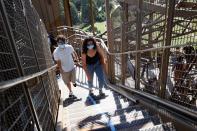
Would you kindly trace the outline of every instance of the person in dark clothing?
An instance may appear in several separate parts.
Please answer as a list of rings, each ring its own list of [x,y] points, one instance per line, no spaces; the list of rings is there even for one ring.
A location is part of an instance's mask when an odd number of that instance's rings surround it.
[[[193,60],[195,56],[194,50],[195,52],[194,47],[190,46],[185,46],[183,49],[184,55],[185,53],[185,58],[187,63],[191,63]]]
[[[105,59],[104,54],[99,46],[94,39],[90,37],[90,38],[85,39],[83,43],[82,50],[82,61],[83,69],[85,70],[88,80],[88,87],[90,88],[89,95],[91,96],[95,95],[93,93],[92,86],[93,88],[93,78],[94,72],[95,72],[98,78],[99,84],[99,92],[100,96],[105,96],[105,95],[102,90],[102,89],[104,85],[104,77],[105,61],[106,63]]]
[[[58,46],[57,42],[55,38],[52,34],[50,34],[48,35],[48,39],[50,46],[50,50],[53,55],[54,50],[58,47]],[[56,69],[56,75],[58,79],[60,76],[60,70],[58,66]],[[53,56],[52,56],[54,63],[57,64],[56,61],[55,61]]]
[[[51,34],[49,34],[48,37],[50,44],[50,49],[52,54],[53,52],[58,45],[57,44],[57,40],[56,42],[55,37]]]

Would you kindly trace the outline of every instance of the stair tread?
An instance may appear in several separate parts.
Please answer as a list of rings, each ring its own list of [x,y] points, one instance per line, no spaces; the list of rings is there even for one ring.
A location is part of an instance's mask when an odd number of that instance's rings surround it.
[[[116,105],[117,104],[110,104],[110,106],[107,106],[107,102],[105,105],[101,104],[92,105],[90,106],[86,106],[85,104],[81,104],[77,106],[68,107],[67,110],[68,110],[74,113],[84,111],[88,112],[89,111],[94,110],[98,110],[98,108],[103,111],[108,109],[115,110],[129,107],[130,106],[129,103],[124,103]]]
[[[119,130],[123,129],[122,130],[131,128],[133,130],[137,130],[142,128],[143,127],[147,126],[147,125],[151,126],[155,126],[153,121],[151,120],[155,119],[159,119],[158,118],[157,116],[151,116],[151,117],[140,119],[134,121],[121,123],[117,124],[112,123],[114,124],[114,128],[118,130]],[[110,130],[110,127],[106,125],[100,125],[97,123],[91,123],[91,124],[84,126],[85,127],[78,130],[85,130],[104,131]]]
[[[98,110],[94,108],[91,110],[85,110],[77,112],[71,113],[69,113],[69,116],[72,118],[79,116],[83,116],[85,114],[89,115],[98,114],[106,113],[111,115],[114,116],[123,114],[125,112],[131,112],[133,110],[138,110],[136,111],[143,110],[144,110],[144,107],[140,106],[130,106],[125,108],[113,110],[115,108],[108,108],[104,109],[101,111],[96,111]]]
[[[161,124],[159,125],[147,125],[143,126],[140,130],[139,128],[139,131],[164,131],[163,125]]]
[[[123,121],[125,117],[125,120],[131,121],[133,120],[140,119],[144,118],[143,111],[139,111],[133,110],[132,112],[126,113],[126,112],[120,115],[112,116],[114,115],[110,116],[108,115],[103,113],[94,115],[90,115],[85,116],[81,119],[82,118],[78,119],[80,118],[71,118],[70,121],[72,123],[76,123],[84,120],[88,120],[88,118],[89,118],[89,122],[91,122],[90,120],[95,121],[101,121],[105,123],[107,123],[108,120],[110,117],[112,122],[116,122],[116,123],[121,121],[121,120]],[[89,117],[87,116],[91,116]],[[107,117],[108,119],[106,119]]]

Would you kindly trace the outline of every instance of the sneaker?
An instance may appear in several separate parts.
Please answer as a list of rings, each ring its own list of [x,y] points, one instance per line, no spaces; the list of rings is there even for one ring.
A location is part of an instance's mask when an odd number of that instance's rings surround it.
[[[90,89],[89,94],[89,96],[94,97],[95,97],[95,96],[92,89]]]
[[[99,90],[99,95],[102,97],[106,96],[105,93],[102,92],[102,90]]]
[[[78,98],[74,95],[73,94],[71,98],[76,99]]]
[[[75,83],[73,83],[73,86],[76,87],[78,85]]]
[[[69,98],[72,98],[72,94],[69,94]]]
[[[90,96],[94,95],[93,92],[93,90],[90,90],[89,93]]]
[[[73,99],[77,99],[77,97],[75,95],[71,94],[70,93],[69,98]]]
[[[91,102],[93,98],[94,102],[95,101],[99,98],[93,93],[89,93],[89,96],[87,96],[91,98]]]
[[[73,93],[71,91],[69,94],[69,98],[72,98],[73,97]]]

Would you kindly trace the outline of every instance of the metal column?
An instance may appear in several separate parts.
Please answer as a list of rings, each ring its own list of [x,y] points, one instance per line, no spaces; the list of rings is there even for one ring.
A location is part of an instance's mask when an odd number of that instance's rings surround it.
[[[57,23],[55,14],[53,4],[54,4],[54,0],[50,0],[50,3],[52,4],[50,4],[52,12],[53,16],[52,14],[53,18],[53,25],[54,25],[53,29],[57,35]]]
[[[64,0],[64,10],[66,25],[68,26],[72,26],[71,15],[69,3],[69,0]]]
[[[26,14],[25,15],[25,21],[27,26],[28,34],[30,38],[31,43],[34,55],[35,55],[37,67],[38,67],[38,71],[42,71],[40,68],[38,61],[38,56],[37,56],[33,41],[32,35],[30,29],[28,22],[28,20]],[[51,107],[50,102],[48,97],[49,97],[47,94],[46,88],[45,88],[42,77],[40,77],[42,86],[44,89],[45,95],[47,99],[47,102],[50,110]],[[21,3],[24,11],[25,9],[24,3],[22,0],[22,3]],[[55,124],[54,120],[53,121]]]
[[[143,0],[139,0],[138,3],[137,14],[136,29],[136,34],[137,38],[136,43],[136,50],[140,50],[141,48],[142,31],[142,8]],[[136,53],[135,66],[135,87],[136,89],[140,89],[140,71],[141,61],[140,63],[141,59],[141,53]]]
[[[48,31],[52,30],[53,26],[52,28],[52,23],[50,19],[48,8],[48,6],[46,6],[44,7],[46,11],[47,19],[49,21],[45,22],[48,23],[48,30],[47,28]],[[47,0],[44,0],[45,3],[47,3]],[[46,24],[46,26],[47,26],[47,25]]]
[[[125,52],[127,48],[128,44],[128,40],[126,34],[126,33],[128,30],[128,25],[125,24],[128,22],[128,5],[127,3],[123,3],[123,5],[122,5],[124,10],[123,11],[123,15],[122,13],[123,18],[122,22],[123,20],[123,22],[121,26],[121,52]],[[121,66],[122,64],[121,69],[122,74],[120,75],[122,75],[121,78],[121,82],[124,86],[126,77],[127,64],[127,60],[128,56],[127,58],[128,55],[125,54],[121,56]]]
[[[160,91],[159,95],[161,98],[165,98],[166,85],[167,81],[168,73],[169,57],[170,53],[170,49],[164,49],[162,56],[161,69],[160,77],[161,79]],[[165,39],[164,42],[164,46],[168,46],[171,45],[172,32],[173,26],[173,20],[175,8],[175,0],[168,0],[168,4],[166,6],[167,10],[166,29]]]
[[[105,7],[107,19],[107,35],[108,43],[109,51],[112,52],[113,52],[114,47],[112,46],[114,46],[113,43],[114,43],[113,39],[112,24],[110,17],[110,12],[109,8],[110,10],[109,5],[109,0],[105,0]],[[113,84],[115,81],[115,71],[114,60],[114,56],[109,55],[108,58],[109,58],[108,61],[109,61],[108,65],[109,73],[110,80]]]

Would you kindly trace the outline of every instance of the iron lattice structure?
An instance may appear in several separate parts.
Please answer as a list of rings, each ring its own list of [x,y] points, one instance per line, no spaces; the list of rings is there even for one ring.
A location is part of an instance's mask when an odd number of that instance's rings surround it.
[[[197,58],[197,4],[196,0],[122,0],[118,0],[116,1],[109,1],[115,5],[115,7],[110,7],[110,3],[106,9],[108,13],[107,19],[109,36],[108,34],[109,51],[111,52],[110,61],[110,72],[112,76],[111,81],[132,87],[161,97],[185,106],[189,110],[196,110],[197,108]]]
[[[8,86],[11,82],[15,83],[24,77],[31,75],[33,76],[34,74],[47,69],[54,65],[52,59],[48,41],[48,36],[44,25],[40,19],[31,2],[27,0],[1,0],[0,3],[0,86],[0,130],[4,131],[7,130],[18,130],[23,131],[25,130],[32,131],[36,129],[39,130],[46,130],[44,131],[54,130],[55,126],[58,109],[58,103],[60,95],[56,79],[56,73],[52,70],[43,74],[33,78],[27,81],[16,84],[7,88],[3,88],[4,83],[8,82]]]

